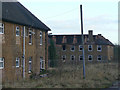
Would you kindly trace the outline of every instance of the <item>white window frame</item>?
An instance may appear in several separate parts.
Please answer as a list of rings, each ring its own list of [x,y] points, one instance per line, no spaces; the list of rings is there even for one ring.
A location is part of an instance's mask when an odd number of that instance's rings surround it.
[[[75,59],[75,55],[72,55],[70,57],[71,61],[74,61]],[[74,60],[72,60],[72,56],[74,57]]]
[[[28,68],[28,72],[31,73],[32,71],[32,61],[32,57],[29,57],[29,62],[27,63],[30,64],[31,64],[31,69],[31,71],[29,67],[30,67],[28,64]]]
[[[31,30],[29,30],[29,45],[32,45],[32,31]],[[31,40],[30,40],[30,36],[31,36]],[[31,41],[31,42],[30,42]]]
[[[43,57],[40,57],[40,70],[46,69],[45,68],[45,60],[43,60]]]
[[[20,27],[18,26],[16,26],[16,36],[20,36]],[[19,32],[19,35],[17,35],[17,32]],[[18,30],[18,28],[19,28],[19,29]]]
[[[18,62],[18,65],[16,64],[17,69],[20,65],[20,58],[18,57],[16,57],[16,62]]]
[[[83,61],[83,56],[82,55],[79,55],[79,61]],[[80,57],[82,56],[82,60],[80,60]]]
[[[0,28],[2,32],[0,32],[0,34],[4,34],[4,24],[2,23],[0,23]]]
[[[79,45],[79,52],[80,51],[84,50],[83,49],[83,45]],[[82,50],[80,50],[81,46],[82,48]]]
[[[93,47],[94,46],[90,45],[88,45],[88,51],[92,51],[93,51]],[[91,46],[92,49],[90,50],[89,49],[90,46]]]
[[[97,61],[102,61],[102,57],[103,56],[99,55],[97,57]],[[101,60],[98,60],[99,56],[100,56]]]
[[[73,44],[70,49],[71,51],[75,51],[75,47]],[[74,50],[72,50],[72,47],[74,46]]]
[[[101,45],[97,45],[97,51],[101,51],[100,52],[102,51],[102,46]],[[98,49],[100,46],[101,50],[98,50]]]
[[[41,30],[40,32],[40,45],[42,45],[43,39],[43,35],[41,34],[43,34]]]
[[[62,55],[62,61],[64,57],[66,61],[66,55]]]
[[[66,51],[66,45],[62,45],[62,50],[65,51]],[[65,50],[63,50],[63,46],[65,46]]]
[[[90,56],[89,54],[88,57],[88,61],[93,61],[93,57],[91,54]],[[89,57],[91,56],[92,58],[92,60],[89,60]]]
[[[3,67],[0,67],[0,69],[3,69],[4,68],[4,58],[0,58],[0,63],[2,63],[3,65]]]

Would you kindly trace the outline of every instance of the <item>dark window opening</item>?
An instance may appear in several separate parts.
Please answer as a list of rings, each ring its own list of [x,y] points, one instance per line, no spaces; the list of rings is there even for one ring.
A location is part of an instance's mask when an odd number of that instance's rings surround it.
[[[71,47],[71,51],[74,51],[75,50],[75,46],[73,44]]]
[[[63,45],[62,47],[64,52],[66,49],[66,45]]]
[[[92,55],[89,55],[88,58],[89,61],[92,61]]]
[[[79,60],[83,60],[83,56],[79,56]]]
[[[75,56],[72,55],[71,58],[71,60],[75,60]]]

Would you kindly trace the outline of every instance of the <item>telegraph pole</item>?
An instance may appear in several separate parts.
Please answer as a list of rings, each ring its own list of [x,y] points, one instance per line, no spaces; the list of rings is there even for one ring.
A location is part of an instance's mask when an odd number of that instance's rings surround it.
[[[83,51],[82,49],[83,62],[83,79],[85,79],[85,61],[84,48],[84,41],[83,28],[83,23],[82,10],[82,5],[80,5],[80,9],[81,21],[81,28],[82,40],[82,45]]]

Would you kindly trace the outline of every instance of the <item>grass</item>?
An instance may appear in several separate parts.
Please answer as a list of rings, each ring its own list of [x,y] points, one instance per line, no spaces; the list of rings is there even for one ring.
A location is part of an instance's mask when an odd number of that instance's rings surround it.
[[[83,79],[83,71],[82,64],[78,65],[62,65],[56,68],[50,68],[48,71],[49,74],[48,77],[41,78],[37,79],[31,79],[26,81],[22,81],[18,83],[18,82],[13,85],[12,86],[8,84],[8,85],[4,86],[6,87],[21,88],[106,88],[112,85],[112,83],[118,79],[118,67],[117,63],[99,63],[97,64],[87,64],[86,67],[86,77],[87,78]]]

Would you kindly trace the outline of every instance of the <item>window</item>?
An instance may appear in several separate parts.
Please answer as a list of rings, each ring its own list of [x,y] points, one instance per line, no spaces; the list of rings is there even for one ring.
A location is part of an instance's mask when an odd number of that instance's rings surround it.
[[[32,45],[32,32],[33,31],[29,30],[29,45]]]
[[[20,35],[20,31],[18,25],[16,28],[16,36],[19,36]]]
[[[32,57],[30,57],[29,60],[29,73],[33,72],[32,71]]]
[[[92,45],[88,45],[88,51],[92,51]]]
[[[89,55],[88,57],[88,61],[92,61],[93,57],[92,59],[92,55]]]
[[[19,67],[19,59],[21,58],[16,57],[16,67]]]
[[[79,57],[80,62],[82,59],[83,61],[83,56],[81,54]]]
[[[79,45],[79,51],[82,51],[83,50],[83,46],[81,45]]]
[[[100,55],[98,55],[97,58],[98,61],[101,61],[102,60],[102,56]]]
[[[40,57],[40,70],[45,69],[45,60],[43,60],[43,57]]]
[[[40,31],[40,45],[42,45],[42,31]]]
[[[3,69],[4,67],[4,58],[0,58],[0,69]]]
[[[73,55],[71,55],[71,60],[75,60],[75,56]]]
[[[102,46],[101,45],[97,45],[97,51],[102,51]]]
[[[73,44],[71,47],[71,51],[74,51],[75,50],[75,46]]]
[[[0,34],[3,34],[4,32],[4,24],[0,23]]]
[[[62,60],[66,60],[66,55],[63,55],[62,58]]]
[[[62,47],[63,51],[66,51],[66,45],[63,45]]]

